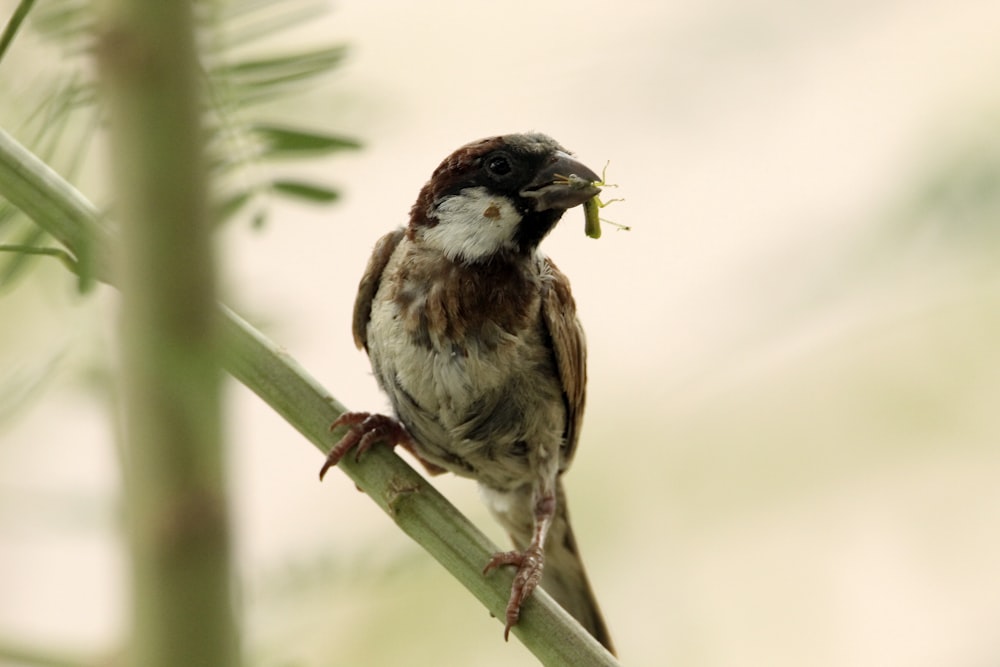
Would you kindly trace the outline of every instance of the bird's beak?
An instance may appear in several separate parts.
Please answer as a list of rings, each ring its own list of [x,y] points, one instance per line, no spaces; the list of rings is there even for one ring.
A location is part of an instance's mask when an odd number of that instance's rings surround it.
[[[581,204],[600,193],[600,188],[593,184],[600,181],[600,177],[587,167],[566,153],[558,150],[549,161],[526,187],[520,191],[520,195],[534,201],[536,211],[554,209],[565,210]]]

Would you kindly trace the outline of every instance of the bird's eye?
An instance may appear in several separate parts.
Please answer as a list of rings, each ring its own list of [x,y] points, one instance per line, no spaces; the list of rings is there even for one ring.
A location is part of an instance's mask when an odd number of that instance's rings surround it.
[[[485,165],[486,169],[491,175],[499,177],[507,176],[513,169],[509,157],[503,154],[495,154],[486,158]]]

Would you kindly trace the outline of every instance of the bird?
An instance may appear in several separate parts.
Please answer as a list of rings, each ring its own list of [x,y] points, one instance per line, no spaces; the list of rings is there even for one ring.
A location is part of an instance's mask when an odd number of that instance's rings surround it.
[[[340,416],[330,429],[347,428],[321,468],[320,478],[353,447],[357,456],[378,442],[405,447],[433,474],[446,471],[475,480],[490,511],[512,539],[514,550],[495,554],[484,566],[484,575],[504,565],[517,568],[505,614],[505,640],[520,617],[521,606],[539,584],[613,654],[612,641],[583,566],[568,514],[562,476],[572,461],[579,440],[586,393],[586,345],[568,278],[538,248],[566,211],[598,195],[600,178],[548,135],[531,132],[487,137],[464,145],[443,160],[420,191],[406,224],[379,239],[360,281],[351,326],[356,345],[367,352],[377,382],[390,399],[393,415],[351,411]]]

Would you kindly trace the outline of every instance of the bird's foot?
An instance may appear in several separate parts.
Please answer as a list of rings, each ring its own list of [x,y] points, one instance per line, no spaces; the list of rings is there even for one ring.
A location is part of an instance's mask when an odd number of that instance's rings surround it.
[[[355,449],[355,460],[359,460],[361,456],[377,442],[382,442],[392,446],[399,444],[412,450],[412,441],[404,426],[396,420],[385,415],[362,412],[348,412],[341,415],[330,427],[331,431],[345,425],[349,429],[330,451],[319,473],[321,481],[329,468],[336,466],[347,452],[353,448]]]
[[[502,552],[494,554],[483,570],[484,575],[500,566],[513,565],[518,568],[514,578],[506,611],[506,623],[504,637],[507,641],[511,629],[518,621],[522,604],[526,600],[541,581],[544,564],[544,557],[542,547],[533,544],[523,552],[517,551]]]
[[[330,451],[319,475],[321,481],[330,467],[336,466],[348,451],[355,447],[355,460],[359,460],[362,454],[379,441],[391,446],[400,445],[416,457],[424,466],[430,474],[435,475],[445,472],[444,468],[425,460],[418,454],[413,440],[402,423],[389,416],[364,412],[345,412],[330,427],[331,432],[342,426],[347,426],[348,430]]]

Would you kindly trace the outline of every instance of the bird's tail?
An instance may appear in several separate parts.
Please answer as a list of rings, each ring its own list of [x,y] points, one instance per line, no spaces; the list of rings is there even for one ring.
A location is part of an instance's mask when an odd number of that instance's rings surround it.
[[[589,582],[570,523],[565,495],[561,480],[557,480],[557,510],[545,547],[545,565],[541,586],[593,636],[613,654],[614,650],[610,635]]]

